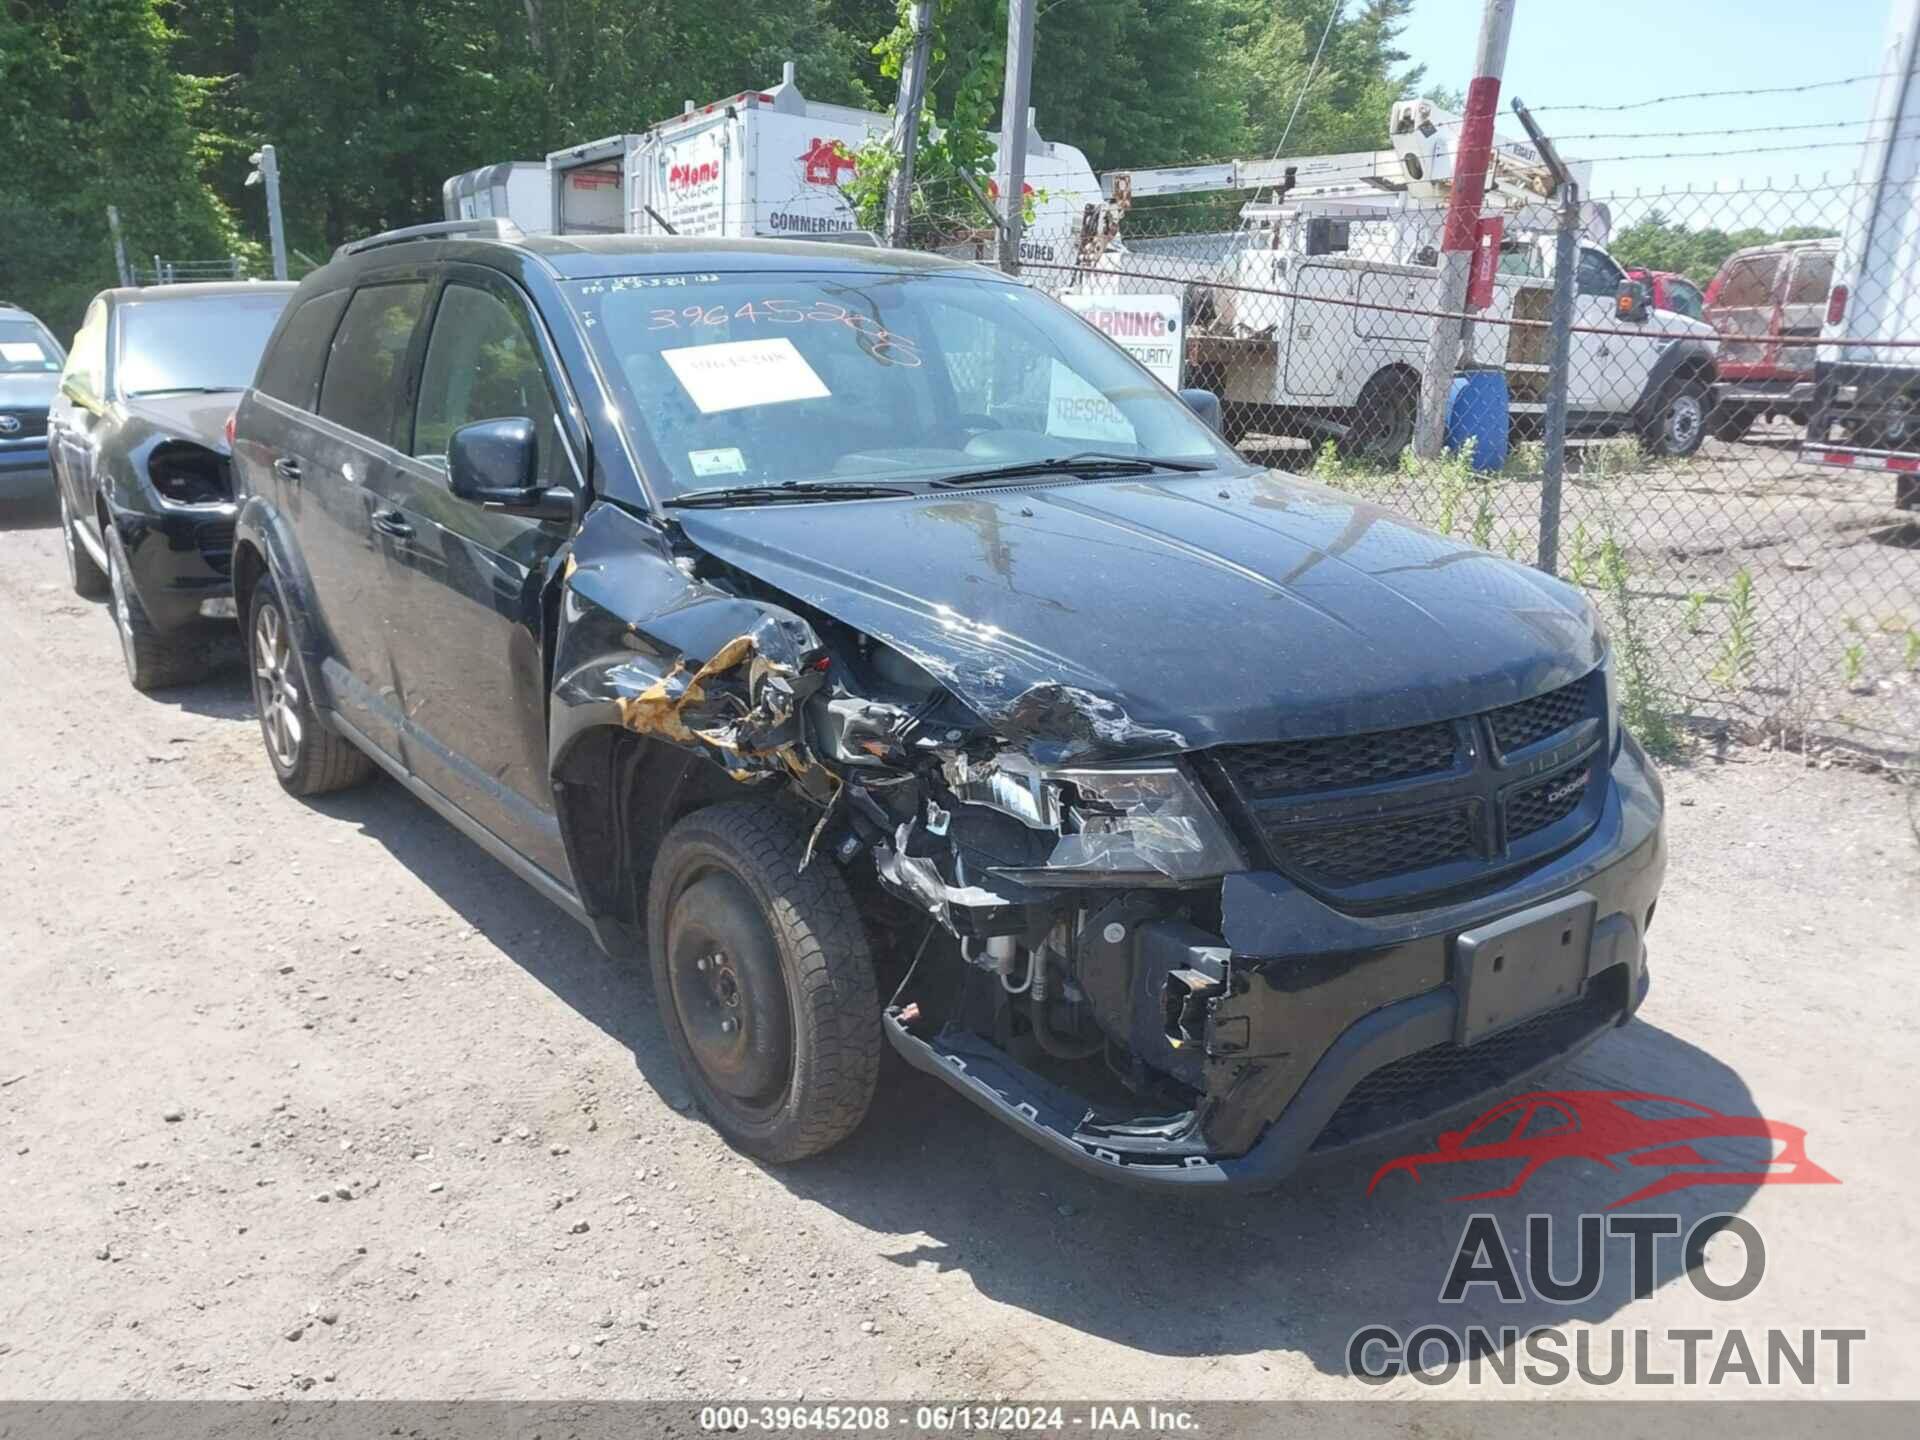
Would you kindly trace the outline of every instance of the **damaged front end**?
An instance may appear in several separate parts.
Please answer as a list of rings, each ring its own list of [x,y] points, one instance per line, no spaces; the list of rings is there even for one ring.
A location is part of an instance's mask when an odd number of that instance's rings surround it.
[[[1342,738],[1430,767],[1401,779],[1362,756],[1363,782],[1319,791],[1334,741],[1190,746],[1175,730],[1135,724],[1120,706],[1083,687],[1028,677],[988,686],[955,682],[923,644],[911,653],[709,558],[682,564],[690,588],[660,614],[673,617],[672,659],[658,633],[628,632],[629,658],[593,679],[625,729],[706,756],[739,783],[769,787],[809,817],[804,865],[838,864],[848,877],[883,963],[884,1031],[900,1054],[1068,1161],[1110,1177],[1147,1185],[1271,1185],[1309,1159],[1418,1121],[1559,1059],[1631,1015],[1645,989],[1643,933],[1664,866],[1658,786],[1637,746],[1617,732],[1603,666],[1538,700],[1545,726],[1506,756],[1514,706],[1414,729]],[[1446,806],[1480,826],[1465,851],[1432,868],[1350,884],[1362,839],[1393,864]],[[1521,988],[1473,969],[1507,948],[1566,947]],[[1520,836],[1522,807],[1559,806],[1533,839]]]

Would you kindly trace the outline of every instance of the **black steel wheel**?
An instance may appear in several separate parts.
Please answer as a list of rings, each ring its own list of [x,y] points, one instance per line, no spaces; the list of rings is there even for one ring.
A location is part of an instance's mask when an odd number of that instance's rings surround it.
[[[749,800],[716,805],[680,820],[660,847],[648,888],[649,958],[662,1019],[700,1108],[734,1146],[771,1162],[795,1161],[828,1149],[856,1129],[871,1104],[883,1041],[871,955],[855,903],[840,872],[824,856],[800,873],[807,835],[795,816],[765,802]]]

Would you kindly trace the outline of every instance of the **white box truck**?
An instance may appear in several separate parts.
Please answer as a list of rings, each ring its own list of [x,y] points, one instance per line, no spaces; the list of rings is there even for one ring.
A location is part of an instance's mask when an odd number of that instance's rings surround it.
[[[850,236],[859,230],[857,219],[842,189],[853,172],[853,153],[892,125],[887,114],[807,100],[800,90],[790,61],[781,82],[770,89],[745,91],[686,111],[643,132],[613,136],[554,152],[546,158],[551,177],[550,228],[557,233],[619,233],[781,238]],[[1027,260],[1072,262],[1071,242],[1087,205],[1102,202],[1100,188],[1084,154],[1072,146],[1044,140],[1030,128],[1026,175],[1035,206],[1031,240],[1022,250]]]
[[[1887,471],[1896,475],[1894,500],[1901,508],[1920,509],[1920,348],[1907,348],[1920,338],[1920,288],[1913,280],[1920,267],[1920,59],[1920,0],[1896,0],[1882,56],[1881,77],[1852,210],[1844,231],[1815,364],[1814,400],[1801,453],[1803,461],[1825,467]]]
[[[525,234],[545,234],[551,230],[552,193],[550,173],[545,161],[515,161],[482,167],[450,178],[443,184],[443,203],[447,220],[511,218]]]

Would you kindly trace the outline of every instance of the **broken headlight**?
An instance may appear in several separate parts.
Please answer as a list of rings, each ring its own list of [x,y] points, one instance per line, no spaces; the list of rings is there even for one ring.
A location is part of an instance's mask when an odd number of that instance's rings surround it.
[[[1044,868],[1104,875],[1155,874],[1182,881],[1209,878],[1245,868],[1219,812],[1182,766],[1171,762],[1118,767],[1048,768],[1015,755],[1003,755],[988,768],[948,775],[960,800],[1001,811],[1036,829],[1057,831],[1060,836]]]

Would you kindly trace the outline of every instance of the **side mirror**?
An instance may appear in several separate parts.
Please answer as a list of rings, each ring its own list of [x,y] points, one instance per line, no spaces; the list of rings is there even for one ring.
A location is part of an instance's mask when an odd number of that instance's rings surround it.
[[[535,423],[529,418],[514,417],[470,423],[455,430],[448,440],[447,460],[449,488],[454,496],[487,509],[545,519],[571,519],[574,514],[574,493],[564,487],[548,487],[537,484],[538,444]]]
[[[75,404],[85,404],[85,393],[77,377],[72,374],[62,377],[59,383],[59,391],[66,399]]]
[[[1210,390],[1199,388],[1184,388],[1178,394],[1187,407],[1217,434],[1222,433],[1222,410],[1220,397]]]
[[[1649,294],[1647,284],[1635,281],[1623,281],[1618,288],[1615,307],[1615,318],[1619,321],[1632,324],[1645,324],[1649,316]]]

